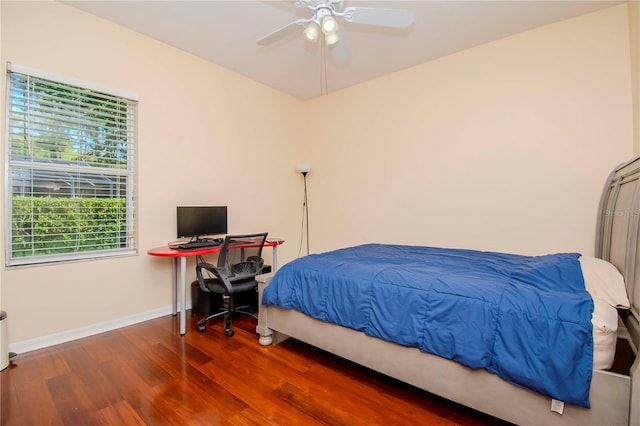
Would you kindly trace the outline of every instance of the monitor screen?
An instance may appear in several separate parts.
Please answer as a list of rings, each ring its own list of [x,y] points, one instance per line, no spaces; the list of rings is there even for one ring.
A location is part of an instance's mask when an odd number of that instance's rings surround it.
[[[215,235],[222,235],[227,234],[227,206],[177,206],[177,237],[182,238],[187,237],[196,238],[200,236]]]

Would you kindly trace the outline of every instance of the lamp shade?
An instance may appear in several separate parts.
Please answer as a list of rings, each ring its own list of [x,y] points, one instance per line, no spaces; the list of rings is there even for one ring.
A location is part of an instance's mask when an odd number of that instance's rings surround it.
[[[318,27],[316,23],[314,22],[310,22],[305,29],[304,32],[306,39],[312,42],[316,42],[319,34]]]
[[[296,171],[300,172],[301,173],[307,173],[312,169],[312,165],[307,163],[302,163],[304,164],[298,164],[296,167]]]
[[[338,42],[339,40],[338,34],[336,33],[331,33],[326,35],[325,36],[325,43],[327,46],[331,46]]]
[[[337,28],[337,21],[329,14],[323,17],[321,22],[322,26],[322,30],[325,35],[328,34],[336,32]]]

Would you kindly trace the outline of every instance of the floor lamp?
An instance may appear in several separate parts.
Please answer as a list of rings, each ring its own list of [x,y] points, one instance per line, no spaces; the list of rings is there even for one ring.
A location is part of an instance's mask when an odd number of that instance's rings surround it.
[[[307,256],[310,252],[309,247],[309,232],[308,207],[307,190],[306,177],[312,167],[311,164],[299,164],[295,167],[297,171],[302,174],[304,182],[304,199],[303,203],[304,215],[303,219],[306,231],[306,240]]]

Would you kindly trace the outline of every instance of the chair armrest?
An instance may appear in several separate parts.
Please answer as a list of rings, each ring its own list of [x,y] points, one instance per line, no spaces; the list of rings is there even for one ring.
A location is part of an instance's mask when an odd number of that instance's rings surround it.
[[[224,268],[215,266],[211,264],[207,263],[197,263],[196,266],[196,274],[199,285],[204,291],[210,292],[210,290],[206,287],[204,278],[202,272],[202,268],[213,274],[224,286],[228,294],[233,294],[233,288],[231,284]]]

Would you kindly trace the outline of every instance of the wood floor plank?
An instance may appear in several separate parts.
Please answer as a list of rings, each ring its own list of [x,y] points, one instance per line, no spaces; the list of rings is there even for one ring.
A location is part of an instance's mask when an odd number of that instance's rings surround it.
[[[162,405],[167,409],[174,411],[179,418],[181,418],[180,422],[184,422],[185,417],[189,419],[188,422],[193,425],[204,425],[211,424],[211,419],[218,419],[217,422],[222,423],[227,423],[226,418],[234,415],[246,408],[245,404],[235,398],[226,398],[226,402],[234,400],[235,404],[226,406],[225,402],[206,394],[201,393],[199,389],[180,379],[173,381],[162,387],[162,390],[158,394],[157,399],[158,405]]]
[[[148,348],[139,346],[133,343],[128,339],[122,339],[117,345],[118,351],[111,354],[123,363],[129,363],[135,370],[137,375],[140,377],[151,387],[162,384],[171,379],[171,375],[154,363],[150,361]]]
[[[62,420],[59,418],[56,406],[48,390],[45,380],[22,379],[26,376],[31,377],[31,374],[23,374],[29,367],[24,367],[19,369],[17,365],[12,365],[0,373],[2,377],[2,385],[1,392],[2,396],[0,410],[0,424],[5,425],[7,419],[19,419],[19,422],[14,424],[28,425],[49,424],[62,424]],[[11,369],[17,374],[8,374],[7,369]]]
[[[44,379],[53,377],[70,372],[69,368],[64,357],[64,351],[59,346],[55,346],[30,353],[30,358],[38,361],[31,363],[29,368],[21,370],[18,374],[21,381],[41,381]],[[64,349],[69,350],[75,345],[71,342]]]
[[[261,347],[255,332],[255,318],[241,317],[234,320],[235,336],[226,338],[221,321],[211,323],[203,334],[196,331],[196,322],[201,316],[190,316],[186,335],[180,337],[178,318],[171,315],[57,346],[18,355],[11,366],[1,373],[2,394],[0,420],[2,425],[196,425],[374,425],[378,424],[429,425],[461,425],[482,426],[500,424],[497,420],[394,380],[342,359],[291,339],[277,346]]]
[[[127,401],[119,401],[111,406],[105,407],[97,412],[97,419],[99,424],[121,425],[136,426],[134,425],[144,426],[145,422]]]
[[[129,405],[137,412],[141,418],[145,418],[140,413],[147,408],[153,405],[154,398],[159,392],[156,387],[150,386],[146,380],[142,377],[134,366],[127,363],[122,363],[113,362],[109,363],[102,363],[95,367],[100,369],[103,375],[112,379],[112,385],[125,402]]]
[[[96,362],[86,350],[84,346],[77,346],[63,354],[70,371],[69,373],[50,379],[51,383],[61,377],[71,377],[79,380],[84,394],[91,402],[91,408],[100,409],[109,406],[122,400],[121,396],[117,390],[113,385],[110,377],[104,375],[99,367],[103,363],[109,363],[114,361],[110,360],[100,362]]]
[[[87,394],[88,389],[84,384],[81,379],[74,375],[70,374],[65,374],[53,378],[47,379],[47,387],[55,405],[58,414],[64,424],[96,424],[98,408],[92,403],[91,399]]]
[[[284,383],[283,379],[265,373],[258,376],[246,373],[246,368],[239,362],[236,368],[220,368],[218,364],[210,363],[200,367],[201,371],[211,377],[225,389],[233,393],[246,402],[252,408],[261,414],[273,424],[315,424],[314,420],[305,413],[298,411],[284,400],[274,393],[274,389],[280,384]],[[236,370],[243,369],[243,374],[239,375]]]
[[[265,425],[274,424],[271,422],[260,413],[248,406],[247,408],[231,418],[230,419],[231,424],[235,425],[246,426]]]

